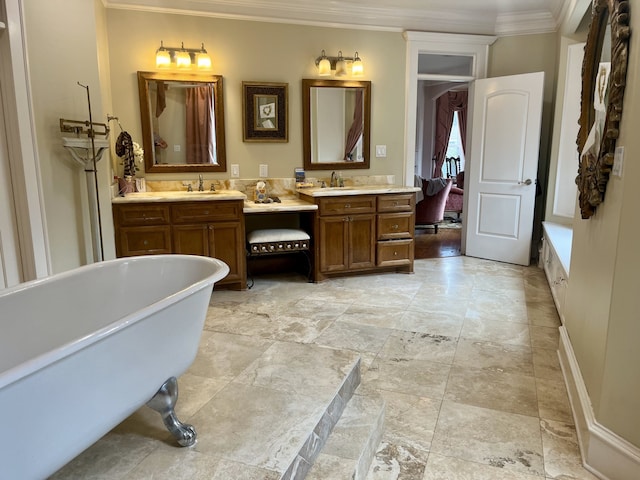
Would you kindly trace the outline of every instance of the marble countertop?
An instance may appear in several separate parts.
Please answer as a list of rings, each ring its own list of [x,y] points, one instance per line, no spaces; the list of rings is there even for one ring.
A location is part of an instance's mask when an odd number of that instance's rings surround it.
[[[318,209],[317,205],[298,198],[281,198],[281,202],[263,203],[256,203],[251,200],[245,200],[243,211],[246,214],[280,212],[289,212],[314,211]]]
[[[392,185],[355,185],[357,186],[335,187],[330,187],[324,188],[318,187],[297,189],[298,194],[313,197],[325,197],[351,195],[376,194],[401,193],[413,193],[421,190],[417,187],[412,187]]]
[[[239,191],[235,190],[217,190],[213,192],[207,191],[202,192],[198,191],[189,192],[185,191],[169,191],[141,192],[127,193],[124,197],[120,196],[112,198],[112,203],[158,202],[181,201],[209,201],[232,200],[246,200],[246,195]]]

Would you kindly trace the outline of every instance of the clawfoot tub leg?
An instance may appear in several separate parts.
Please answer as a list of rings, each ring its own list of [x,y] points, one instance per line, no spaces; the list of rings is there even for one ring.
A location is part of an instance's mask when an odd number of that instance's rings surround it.
[[[147,406],[158,412],[161,416],[166,427],[169,431],[176,439],[180,446],[187,447],[195,444],[197,435],[194,426],[180,422],[176,416],[174,409],[178,396],[178,386],[176,377],[171,377],[163,384],[153,398],[147,402]]]

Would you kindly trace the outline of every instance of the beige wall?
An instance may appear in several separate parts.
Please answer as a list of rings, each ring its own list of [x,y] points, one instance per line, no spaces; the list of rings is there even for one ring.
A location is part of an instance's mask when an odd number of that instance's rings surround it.
[[[575,219],[570,278],[567,293],[566,326],[593,406],[597,421],[640,448],[640,416],[637,409],[640,404],[640,376],[637,369],[640,364],[640,350],[637,345],[640,338],[640,297],[638,293],[638,273],[640,269],[640,252],[637,243],[640,233],[640,219],[635,211],[640,203],[640,190],[637,186],[640,175],[640,165],[634,160],[640,157],[640,138],[637,134],[637,126],[640,122],[640,92],[636,76],[640,69],[640,37],[631,36],[627,83],[620,135],[617,145],[625,147],[623,178],[611,177],[608,183],[605,202],[597,209],[595,216],[588,220]],[[640,30],[640,15],[631,15],[631,31]]]
[[[28,0],[24,3],[25,29],[37,143],[37,150],[40,166],[53,273],[66,270],[93,261],[85,173],[72,159],[70,154],[62,147],[59,118],[88,121],[87,93],[77,82],[90,86],[94,122],[105,122],[102,98],[103,87],[97,64],[97,16],[94,3],[81,0],[67,0],[56,2],[44,2]],[[103,209],[111,216],[107,188],[109,175],[108,161],[103,159],[99,165]],[[106,237],[112,245],[113,234],[107,223]]]
[[[365,80],[372,80],[372,120],[371,145],[387,144],[387,159],[371,158],[371,169],[352,171],[356,174],[394,174],[400,183],[403,171],[404,139],[404,81],[405,43],[400,33],[326,28],[231,20],[118,10],[108,10],[108,21],[113,107],[124,126],[140,144],[140,122],[136,76],[138,70],[155,71],[155,52],[161,41],[170,46],[198,47],[203,41],[213,61],[213,73],[223,75],[227,162],[240,164],[240,176],[244,178],[258,178],[260,163],[269,165],[269,177],[294,177],[294,168],[302,166],[301,79],[317,77],[314,61],[323,48],[330,55],[337,55],[338,49],[350,57],[357,50],[365,65]],[[242,138],[242,81],[284,82],[289,84],[289,143],[243,143]],[[207,174],[207,178],[229,178],[228,173]],[[168,178],[165,174],[160,177],[156,174],[147,176],[151,179]]]

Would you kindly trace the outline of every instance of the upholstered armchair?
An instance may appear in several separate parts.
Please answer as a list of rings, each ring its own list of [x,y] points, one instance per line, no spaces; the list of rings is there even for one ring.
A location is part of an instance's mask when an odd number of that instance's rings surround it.
[[[464,180],[464,171],[458,173],[456,177],[456,181],[457,185],[452,187],[447,198],[445,209],[446,212],[455,212],[459,217],[462,212],[463,208]]]
[[[443,222],[446,202],[453,184],[452,179],[446,179],[445,186],[436,193],[432,195],[427,195],[427,192],[430,192],[428,179],[422,179],[422,193],[424,198],[416,204],[416,226],[429,225],[433,225],[437,234],[438,229],[438,223]]]

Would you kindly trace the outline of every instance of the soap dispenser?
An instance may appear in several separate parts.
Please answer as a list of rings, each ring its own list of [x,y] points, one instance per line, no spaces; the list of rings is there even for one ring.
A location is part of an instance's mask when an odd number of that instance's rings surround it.
[[[337,185],[339,187],[344,187],[344,180],[342,174],[342,172],[338,172],[338,176]]]

